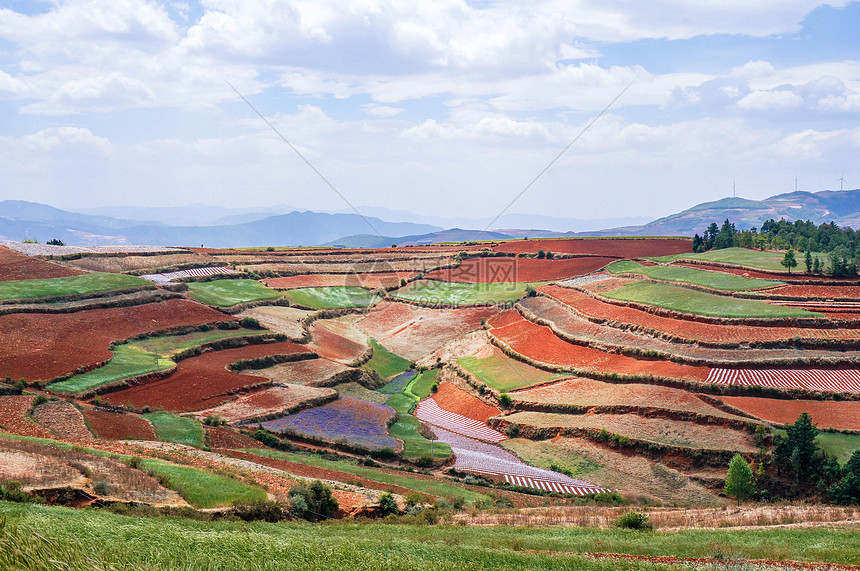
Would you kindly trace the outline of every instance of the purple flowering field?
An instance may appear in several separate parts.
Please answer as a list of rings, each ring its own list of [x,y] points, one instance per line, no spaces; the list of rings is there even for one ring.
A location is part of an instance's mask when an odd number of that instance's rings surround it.
[[[373,450],[388,448],[398,451],[402,449],[402,443],[388,435],[388,421],[395,415],[395,411],[388,406],[367,402],[350,396],[342,396],[336,400],[322,406],[305,410],[298,413],[262,423],[263,428],[275,432],[286,432],[301,437],[324,440],[330,442],[343,441],[352,446],[361,446]]]

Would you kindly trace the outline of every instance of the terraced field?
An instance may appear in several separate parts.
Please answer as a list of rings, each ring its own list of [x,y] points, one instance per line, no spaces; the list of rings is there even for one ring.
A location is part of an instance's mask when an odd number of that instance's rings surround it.
[[[377,295],[357,286],[335,286],[331,287],[312,287],[297,289],[291,289],[285,292],[284,296],[294,305],[316,309],[351,308],[359,308],[370,307],[380,299]]]
[[[621,258],[635,258],[683,254],[692,251],[692,240],[685,238],[562,238],[558,239],[534,239],[503,242],[493,247],[495,252],[529,253],[536,253],[540,250],[569,254],[607,256]]]
[[[75,275],[45,279],[33,279],[9,281],[0,281],[0,301],[6,300],[29,299],[94,293],[145,287],[151,287],[150,283],[138,277],[120,274],[100,273],[90,273],[79,275]]]
[[[718,290],[735,291],[757,290],[782,285],[780,281],[749,278],[732,274],[715,271],[701,270],[687,267],[667,266],[660,265],[654,266],[647,266],[627,260],[615,262],[606,267],[606,272],[613,274],[633,274],[642,275],[655,280],[700,286]]]
[[[0,245],[0,282],[19,280],[58,278],[82,275],[84,272],[32,257]]]
[[[358,287],[368,289],[375,289],[382,288],[389,289],[401,286],[402,280],[409,280],[415,276],[415,272],[405,271],[403,272],[382,272],[359,274],[352,273],[346,274],[308,274],[266,279],[260,280],[270,288],[290,290],[304,288],[315,288],[343,286]]]
[[[200,302],[209,305],[217,307],[230,307],[243,303],[266,300],[273,300],[282,297],[282,293],[268,288],[256,281],[245,279],[225,279],[205,282],[195,282],[188,285],[190,296]]]
[[[435,280],[417,280],[391,293],[391,297],[430,306],[442,307],[493,305],[513,302],[525,295],[527,283],[509,283],[505,282],[483,283],[464,283],[446,282]]]
[[[563,378],[565,375],[547,372],[511,358],[495,346],[487,345],[481,352],[473,356],[459,359],[455,362],[479,380],[497,391],[504,392]]]
[[[458,267],[437,270],[426,275],[427,279],[464,283],[508,283],[553,281],[589,273],[604,267],[615,259],[611,257],[588,256],[583,257],[552,260],[532,258],[506,257],[470,258],[463,260]]]
[[[860,430],[860,401],[823,401],[772,399],[756,397],[734,396],[722,396],[718,399],[732,407],[758,418],[780,424],[793,424],[803,411],[809,413],[813,422],[820,428],[830,428],[840,430]]]

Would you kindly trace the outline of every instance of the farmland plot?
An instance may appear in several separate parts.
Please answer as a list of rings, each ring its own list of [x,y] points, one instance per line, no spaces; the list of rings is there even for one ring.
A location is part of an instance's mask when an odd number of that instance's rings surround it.
[[[407,359],[415,361],[434,352],[461,335],[481,328],[482,320],[491,317],[496,311],[490,308],[434,309],[418,307],[407,304],[384,301],[376,306],[371,312],[357,321],[356,325],[390,351]]]
[[[498,348],[492,345],[486,345],[480,352],[472,356],[459,359],[455,362],[488,386],[498,391],[505,392],[536,384],[563,378],[565,375],[547,372],[511,358],[506,355]]]
[[[208,267],[193,268],[164,273],[140,275],[142,278],[161,285],[169,284],[173,281],[188,278],[192,278],[209,277],[223,275],[235,275],[240,273],[232,268],[221,266],[210,266]]]
[[[464,283],[446,282],[434,280],[417,280],[391,293],[391,297],[441,308],[461,306],[474,306],[495,305],[513,302],[525,295],[527,283],[509,283],[505,282],[483,283]]]
[[[226,370],[227,366],[238,361],[274,355],[292,355],[308,352],[308,347],[288,341],[274,343],[250,345],[236,348],[207,352],[201,355],[180,361],[173,373],[163,379],[131,387],[106,395],[104,399],[114,404],[129,404],[137,408],[145,406],[180,412],[196,411],[212,407],[234,398],[233,393],[250,386],[271,382],[254,371],[254,374],[241,374]]]
[[[839,430],[860,430],[860,401],[822,401],[774,399],[755,397],[731,396],[720,396],[719,399],[726,404],[763,420],[781,424],[791,424],[795,422],[802,412],[806,412],[810,414],[813,423],[817,424],[819,428],[831,428]]]
[[[258,320],[261,326],[275,332],[284,334],[292,338],[297,339],[303,337],[304,331],[302,321],[313,312],[292,307],[276,306],[259,306],[243,311],[236,316],[239,318],[250,317]]]
[[[199,419],[203,419],[208,416],[217,416],[229,423],[237,423],[252,419],[281,414],[286,414],[291,409],[319,401],[328,397],[332,398],[337,394],[335,390],[330,388],[320,388],[301,385],[284,384],[277,386],[269,387],[241,396],[234,400],[218,406],[200,411],[194,415]]]
[[[707,403],[694,394],[684,390],[647,384],[615,384],[584,378],[570,378],[555,383],[522,390],[510,393],[514,402],[533,403],[550,406],[603,407],[641,407],[686,412],[723,418],[741,419],[741,417],[725,412]]]
[[[36,396],[30,395],[1,395],[0,400],[0,427],[7,432],[23,436],[42,438],[53,438],[54,436],[47,428],[37,423],[27,414]]]
[[[283,294],[292,304],[317,309],[350,308],[359,308],[370,307],[380,299],[378,296],[360,287],[350,286],[336,286],[334,287],[314,287],[288,290]]]
[[[839,370],[811,369],[733,369],[715,368],[710,371],[706,382],[721,384],[749,386],[758,386],[789,389],[802,389],[814,391],[835,392],[860,392],[860,370],[853,369]]]
[[[332,331],[336,326],[323,321],[316,321],[311,328],[312,341],[310,346],[322,357],[348,366],[363,356],[369,349],[367,345],[363,344]]]
[[[139,255],[95,256],[83,255],[80,259],[58,261],[59,263],[70,268],[89,271],[116,273],[144,273],[153,274],[172,267],[191,265],[204,265],[209,264],[218,265],[216,258],[187,252],[181,253],[162,253],[155,255]]]
[[[493,251],[502,252],[527,253],[537,253],[540,249],[557,253],[595,255],[622,258],[633,258],[659,256],[692,252],[692,240],[684,238],[563,238],[561,239],[540,239],[520,240],[505,242],[493,247]]]
[[[64,400],[50,400],[34,408],[32,415],[33,419],[50,430],[61,439],[84,440],[90,440],[94,437],[86,425],[82,412],[71,403]]]
[[[64,314],[16,314],[0,315],[0,375],[31,380],[48,380],[71,372],[80,367],[89,366],[109,359],[112,355],[108,347],[112,341],[148,332],[186,325],[220,322],[230,319],[221,313],[187,300],[173,299],[167,301],[122,308],[93,309]]]
[[[606,269],[607,273],[616,274],[627,273],[643,275],[654,280],[696,285],[719,290],[734,291],[757,290],[782,285],[783,282],[750,278],[722,272],[697,269],[686,267],[664,266],[646,266],[628,260],[611,263]]]
[[[568,368],[575,371],[586,371],[630,375],[657,376],[704,381],[708,376],[709,368],[699,366],[681,365],[669,361],[640,359],[601,351],[569,343],[556,336],[548,327],[534,324],[524,319],[514,310],[509,310],[490,320],[491,334],[504,343],[515,352],[541,363]]]
[[[464,259],[458,267],[437,270],[426,275],[428,279],[451,282],[472,283],[534,282],[553,281],[589,273],[604,267],[616,258],[589,256],[587,257],[552,260],[531,258],[497,257]]]
[[[238,304],[256,301],[277,299],[282,297],[282,293],[268,288],[256,281],[244,279],[225,279],[206,282],[195,282],[189,284],[189,295],[202,303],[218,307],[230,307]]]
[[[685,340],[725,344],[747,343],[751,340],[768,341],[785,341],[795,338],[808,340],[815,339],[860,339],[860,330],[855,329],[835,328],[822,329],[795,327],[769,327],[709,324],[659,316],[634,308],[619,306],[595,299],[575,289],[550,285],[540,288],[540,292],[574,308],[590,319],[626,324],[645,329],[651,329]]]
[[[151,423],[145,419],[135,414],[117,413],[97,409],[85,408],[82,412],[88,424],[98,438],[117,440],[156,440],[155,431]]]
[[[391,289],[401,285],[401,280],[408,280],[415,276],[415,272],[405,271],[403,272],[385,272],[358,274],[308,274],[266,279],[261,281],[271,288],[280,289],[318,288],[322,287],[349,286],[373,289],[382,288]]]
[[[138,277],[120,274],[98,273],[87,274],[45,279],[33,279],[10,281],[0,281],[0,300],[30,299],[103,292],[145,287],[152,287],[150,283]]]
[[[388,424],[395,414],[394,410],[386,406],[370,403],[347,396],[343,396],[331,403],[277,419],[261,423],[265,429],[275,432],[283,432],[301,437],[329,442],[344,441],[350,445],[375,450],[387,448],[397,451],[402,449],[402,444],[388,435]]]
[[[643,440],[663,444],[697,449],[718,450],[728,450],[749,453],[755,452],[756,448],[748,434],[735,430],[724,428],[716,431],[713,426],[658,418],[646,418],[633,414],[597,414],[579,415],[530,412],[516,412],[504,418],[512,423],[540,428],[579,429],[606,430],[611,433],[637,440]]]
[[[438,385],[438,390],[430,396],[437,404],[443,410],[461,415],[480,422],[486,423],[488,419],[498,415],[501,413],[500,409],[487,404],[480,399],[462,390],[450,383],[443,382]]]
[[[0,245],[0,282],[9,281],[68,277],[84,274],[82,271],[66,267],[36,258],[34,258]]]
[[[319,385],[324,385],[333,377],[348,370],[348,367],[336,361],[325,358],[319,358],[285,363],[255,371],[256,375],[263,376],[276,383],[282,383],[312,386]]]

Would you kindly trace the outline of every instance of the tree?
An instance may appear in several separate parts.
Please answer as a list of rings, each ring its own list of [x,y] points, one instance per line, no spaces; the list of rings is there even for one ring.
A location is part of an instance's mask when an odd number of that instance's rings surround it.
[[[783,466],[791,466],[794,471],[796,484],[805,484],[810,482],[815,468],[821,460],[817,454],[819,449],[815,441],[819,431],[813,423],[808,413],[804,412],[798,418],[794,424],[787,426],[787,437],[776,437],[774,454],[776,463],[779,468]]]
[[[804,262],[805,262],[806,270],[807,273],[811,273],[813,266],[813,261],[812,257],[811,252],[808,248],[805,253]]]
[[[386,492],[380,495],[379,500],[379,506],[381,515],[386,516],[392,514],[399,514],[400,510],[396,500],[391,493]]]
[[[307,487],[301,485],[293,487],[289,492],[291,513],[294,517],[313,521],[330,518],[332,514],[338,507],[338,501],[333,497],[331,488],[316,480]]]
[[[821,273],[821,263],[819,258],[815,256],[813,263],[813,273],[817,274]]]
[[[736,232],[735,226],[727,218],[714,238],[713,245],[713,249],[723,249],[732,247],[734,244],[734,240]]]
[[[789,274],[791,273],[791,269],[798,265],[797,261],[795,257],[795,253],[793,249],[789,248],[785,255],[783,259],[780,263],[788,269]]]
[[[693,238],[692,244],[692,248],[693,252],[697,253],[702,251],[703,241],[701,237],[696,233]]]
[[[750,498],[754,494],[753,475],[750,465],[744,457],[737,453],[730,462],[724,488],[724,492],[737,500],[738,504]]]

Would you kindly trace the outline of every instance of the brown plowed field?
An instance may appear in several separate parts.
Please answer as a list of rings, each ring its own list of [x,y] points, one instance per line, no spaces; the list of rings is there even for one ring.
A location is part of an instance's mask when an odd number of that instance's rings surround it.
[[[481,321],[496,313],[496,309],[490,307],[451,309],[433,309],[414,306],[409,304],[383,301],[375,306],[368,314],[357,322],[358,327],[390,351],[409,360],[415,361],[437,350],[461,335],[482,328]]]
[[[300,385],[268,387],[240,397],[237,399],[221,405],[198,412],[196,416],[202,419],[209,415],[215,415],[230,423],[235,423],[255,418],[277,414],[283,414],[290,409],[296,407],[313,400],[336,395],[336,390],[329,388],[319,388]]]
[[[751,436],[743,432],[724,428],[717,430],[712,426],[658,418],[646,418],[633,414],[595,414],[579,415],[532,412],[518,412],[504,418],[513,423],[541,428],[559,427],[564,428],[605,429],[609,432],[637,440],[644,440],[667,445],[712,450],[728,450],[751,453],[756,451]]]
[[[157,255],[137,256],[133,255],[123,256],[85,256],[77,260],[62,261],[63,266],[90,271],[94,271],[114,273],[123,273],[133,271],[145,273],[155,273],[154,270],[189,264],[197,264],[202,265],[211,264],[218,260],[212,257],[186,253],[166,253]]]
[[[860,286],[852,285],[840,285],[836,286],[828,285],[794,285],[790,284],[767,289],[761,292],[763,294],[769,297],[789,296],[794,297],[801,297],[813,299],[819,298],[837,300],[843,299],[860,300]]]
[[[311,331],[312,339],[311,347],[323,358],[333,360],[345,365],[349,364],[356,360],[364,354],[368,347],[362,344],[335,333],[329,329],[322,323],[315,323],[312,327]]]
[[[256,448],[262,446],[259,442],[245,435],[231,429],[222,427],[205,427],[211,449],[229,449]]]
[[[560,280],[586,274],[597,270],[612,262],[616,258],[587,256],[588,257],[553,260],[530,258],[497,257],[493,258],[474,258],[466,259],[457,268],[445,268],[431,272],[425,278],[454,282],[471,283],[534,282]]]
[[[85,273],[79,270],[68,268],[14,251],[4,246],[0,246],[0,281],[8,281],[53,278],[76,276]]]
[[[188,412],[213,407],[233,398],[230,393],[251,385],[267,382],[267,378],[253,374],[239,374],[225,369],[228,365],[243,359],[257,358],[269,355],[301,353],[309,350],[307,346],[287,341],[274,343],[250,345],[219,351],[210,351],[199,356],[179,361],[174,372],[164,379],[132,387],[106,395],[105,400],[114,404],[130,404],[135,407],[140,408],[147,405],[153,408],[162,408],[169,411]]]
[[[0,396],[0,426],[7,432],[14,434],[39,438],[54,438],[54,435],[47,429],[30,418],[27,413],[35,397],[32,395],[19,395],[17,396]]]
[[[820,428],[831,428],[841,430],[860,430],[860,402],[854,401],[821,401],[773,399],[754,397],[722,396],[718,398],[728,405],[764,420],[782,424],[789,424],[794,423],[802,412],[806,412],[811,415],[813,423],[817,423]]]
[[[0,376],[9,376],[14,379],[47,380],[69,373],[80,367],[93,365],[113,357],[108,348],[111,341],[127,338],[142,333],[184,325],[193,325],[231,319],[223,314],[195,302],[182,299],[171,299],[166,301],[129,307],[86,310],[67,314],[10,314],[0,316]]]
[[[763,341],[779,341],[799,337],[803,339],[860,339],[860,329],[824,329],[789,327],[765,327],[709,324],[663,317],[633,308],[620,306],[603,302],[574,289],[549,285],[542,287],[540,291],[574,308],[591,318],[621,322],[666,333],[682,339],[720,343],[745,343],[752,340]]]
[[[294,274],[359,274],[404,272],[408,273],[421,272],[428,272],[440,267],[453,264],[453,257],[448,257],[419,258],[367,261],[346,261],[339,263],[330,261],[307,263],[287,261],[277,261],[259,264],[250,264],[237,266],[237,269],[255,272],[269,271]]]
[[[402,279],[410,279],[417,274],[411,272],[379,272],[381,273],[358,274],[312,274],[283,277],[261,280],[268,287],[276,289],[291,289],[312,287],[355,286],[374,289],[382,287],[390,289],[399,286]]]
[[[326,358],[320,358],[288,363],[280,364],[273,367],[259,370],[256,374],[263,376],[277,383],[286,383],[311,386],[321,383],[334,376],[349,369],[344,365]]]
[[[114,440],[157,440],[155,432],[151,423],[145,419],[134,414],[123,414],[94,409],[84,409],[83,414],[95,434],[99,438]]]
[[[513,351],[539,362],[582,370],[604,373],[616,373],[628,375],[651,375],[679,379],[704,381],[707,377],[710,369],[706,367],[681,365],[669,361],[638,359],[621,355],[603,352],[598,350],[569,343],[556,336],[548,327],[534,324],[524,319],[514,310],[508,310],[499,318],[490,319],[491,333],[510,347]]]
[[[589,238],[567,238],[565,239],[535,239],[504,242],[494,247],[493,251],[521,253],[536,253],[540,249],[556,253],[577,254],[587,254],[623,258],[654,257],[692,252],[692,239],[656,238],[603,238],[599,239]]]
[[[521,390],[510,393],[515,402],[526,402],[550,405],[570,405],[588,407],[636,406],[646,408],[658,408],[726,418],[742,418],[725,412],[706,403],[694,394],[684,390],[647,384],[615,384],[584,378],[571,378],[556,383]]]
[[[94,437],[86,425],[82,413],[72,404],[64,400],[52,400],[40,405],[34,409],[32,415],[34,420],[64,439],[89,440]]]
[[[476,397],[447,382],[443,382],[439,384],[437,392],[433,394],[431,398],[436,401],[440,408],[481,422],[485,422],[489,419],[500,414],[500,409],[487,404]]]

